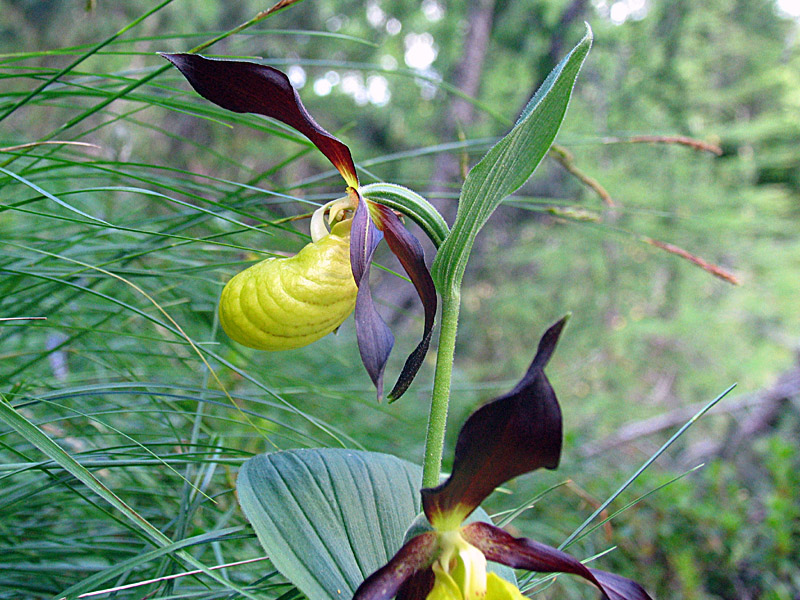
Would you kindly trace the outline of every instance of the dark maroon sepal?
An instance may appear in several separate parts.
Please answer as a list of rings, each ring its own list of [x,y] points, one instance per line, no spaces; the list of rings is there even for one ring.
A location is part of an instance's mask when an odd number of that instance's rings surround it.
[[[388,563],[369,576],[359,587],[353,596],[353,600],[389,600],[397,595],[403,587],[415,574],[422,573],[429,568],[434,559],[437,543],[437,534],[431,532],[422,534],[411,539],[396,553]],[[410,592],[419,589],[418,585],[426,585],[422,579],[418,579],[406,590]],[[405,596],[408,600],[426,597]]]
[[[515,568],[544,573],[567,573],[582,577],[597,587],[608,600],[652,600],[640,585],[626,578],[606,572],[588,568],[575,558],[553,547],[525,538],[516,538],[496,526],[482,522],[474,522],[464,527],[461,532],[465,540],[483,552],[487,559]]]
[[[537,353],[525,376],[512,391],[481,407],[468,418],[458,435],[452,473],[446,482],[434,488],[421,490],[424,512],[434,526],[446,519],[450,525],[465,518],[498,486],[512,478],[542,467],[553,469],[558,466],[562,442],[562,416],[556,396],[543,370],[551,356],[567,319],[567,316],[550,328],[541,339]]]
[[[376,246],[384,236],[372,221],[365,200],[358,193],[358,206],[355,212],[351,226],[350,243],[350,256],[352,272],[358,289],[354,314],[358,346],[362,361],[377,390],[378,401],[383,396],[383,373],[394,343],[393,334],[378,312],[374,304],[369,287],[369,270]]]
[[[253,62],[209,59],[196,54],[161,54],[177,67],[197,92],[206,99],[228,110],[241,113],[257,113],[276,119],[292,127],[307,137],[331,162],[341,174],[349,186],[358,187],[358,182],[355,167],[348,147],[317,124],[305,108],[287,76],[279,70]]]
[[[607,596],[612,600],[652,600],[642,586],[633,580],[608,572],[595,569],[588,569],[600,583]]]
[[[436,289],[425,261],[423,248],[418,239],[406,229],[400,219],[390,208],[375,203],[371,204],[378,214],[377,225],[383,232],[390,249],[398,259],[414,285],[423,304],[425,319],[422,339],[407,359],[394,387],[388,396],[390,402],[399,399],[407,389],[417,374],[429,349],[438,303]]]
[[[425,569],[416,573],[404,582],[397,593],[396,600],[425,600],[433,588],[435,581],[435,576],[431,566]]]

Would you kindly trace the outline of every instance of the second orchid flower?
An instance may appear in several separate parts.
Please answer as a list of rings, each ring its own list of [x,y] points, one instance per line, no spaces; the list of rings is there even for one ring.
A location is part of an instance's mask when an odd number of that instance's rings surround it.
[[[540,468],[555,469],[559,464],[562,445],[562,415],[556,395],[544,372],[566,322],[566,317],[547,329],[540,342],[536,354],[526,374],[513,390],[478,409],[467,420],[458,435],[451,476],[439,486],[421,490],[425,520],[414,524],[407,535],[408,540],[387,564],[367,577],[355,593],[353,600],[468,600],[526,600],[518,588],[487,569],[487,560],[515,568],[546,573],[569,573],[581,577],[598,588],[605,600],[652,600],[639,584],[622,576],[585,566],[577,559],[557,549],[526,538],[516,538],[493,524],[478,521],[464,522],[495,488],[515,477]]]

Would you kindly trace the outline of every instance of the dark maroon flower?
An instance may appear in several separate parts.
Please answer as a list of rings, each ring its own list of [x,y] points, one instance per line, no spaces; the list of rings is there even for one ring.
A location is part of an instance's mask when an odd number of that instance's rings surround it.
[[[252,62],[209,59],[195,54],[162,54],[175,65],[199,94],[208,100],[228,110],[261,114],[286,123],[304,135],[327,157],[342,176],[347,186],[347,196],[322,207],[312,220],[312,239],[316,242],[328,233],[324,223],[324,213],[329,212],[329,224],[352,217],[350,229],[350,261],[353,277],[358,288],[355,303],[355,318],[358,343],[362,361],[377,389],[378,398],[382,397],[384,369],[394,343],[393,335],[377,311],[371,296],[368,281],[374,251],[379,242],[385,238],[392,252],[397,256],[416,289],[424,306],[425,320],[422,339],[406,361],[397,382],[387,397],[391,400],[399,398],[406,390],[418,371],[429,348],[437,306],[437,296],[433,281],[427,268],[421,244],[403,225],[399,217],[389,208],[376,202],[366,200],[359,192],[359,181],[349,148],[317,124],[305,108],[287,76],[277,69]],[[332,323],[325,333],[335,328],[339,323]]]
[[[552,326],[542,337],[535,357],[524,377],[512,391],[483,406],[469,417],[458,435],[452,474],[441,486],[422,490],[423,511],[431,527],[420,527],[421,533],[411,538],[386,565],[368,577],[357,590],[353,600],[389,600],[396,595],[399,600],[525,600],[515,585],[486,570],[487,560],[515,568],[547,573],[566,573],[578,575],[597,587],[606,600],[651,600],[640,585],[624,577],[587,567],[573,557],[555,548],[524,538],[515,538],[500,528],[481,521],[464,524],[465,520],[495,488],[514,477],[542,467],[552,469],[558,467],[562,441],[562,417],[556,396],[544,372],[566,321],[565,317]]]

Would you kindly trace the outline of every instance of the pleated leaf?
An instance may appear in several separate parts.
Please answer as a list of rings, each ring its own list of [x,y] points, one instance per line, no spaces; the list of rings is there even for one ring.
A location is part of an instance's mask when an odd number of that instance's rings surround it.
[[[239,501],[266,552],[276,568],[311,600],[351,599],[362,581],[388,561],[402,545],[405,532],[420,510],[419,491],[422,476],[420,467],[386,454],[340,449],[300,449],[260,455],[247,461],[240,471],[237,484]]]

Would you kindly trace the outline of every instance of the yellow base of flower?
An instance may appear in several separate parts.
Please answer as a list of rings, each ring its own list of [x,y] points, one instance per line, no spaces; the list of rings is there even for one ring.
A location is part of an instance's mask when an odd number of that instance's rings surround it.
[[[439,540],[442,553],[432,566],[435,578],[434,586],[425,600],[527,600],[515,585],[486,570],[487,564],[482,552],[464,540],[459,531],[441,532]]]
[[[234,340],[251,348],[273,351],[297,348],[310,344],[338,328],[354,309],[357,289],[351,270],[349,253],[350,233],[350,221],[345,221],[334,226],[332,232],[318,241],[306,245],[297,255],[287,258],[269,258],[234,276],[223,289],[219,305],[220,323],[225,332]]]
[[[528,600],[516,586],[492,572],[487,573],[485,595],[481,596],[477,594],[470,596],[465,596],[453,577],[449,574],[435,568],[435,585],[425,600]]]

